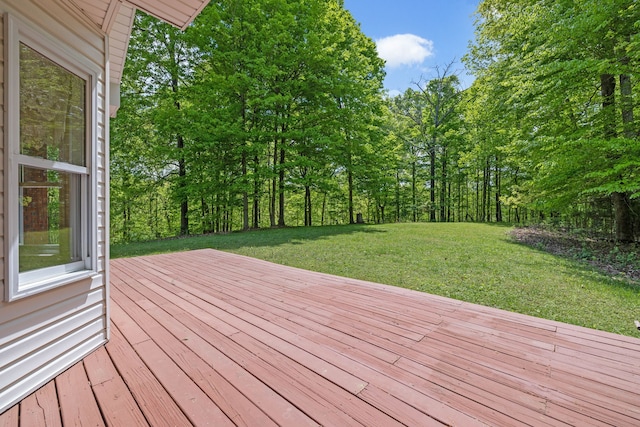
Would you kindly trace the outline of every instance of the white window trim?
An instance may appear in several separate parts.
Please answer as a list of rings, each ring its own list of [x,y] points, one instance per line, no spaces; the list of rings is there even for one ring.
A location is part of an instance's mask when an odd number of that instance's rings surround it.
[[[50,34],[44,33],[28,21],[9,14],[4,14],[5,90],[5,157],[4,171],[5,210],[5,301],[12,301],[92,277],[97,274],[98,233],[97,228],[97,197],[98,191],[96,156],[97,150],[98,80],[101,70],[78,51],[66,46]],[[20,51],[19,47],[21,42],[27,45],[87,82],[86,101],[87,113],[86,167],[74,166],[44,159],[36,159],[19,153],[20,105],[19,81]],[[18,195],[19,165],[23,165],[58,170],[87,175],[88,179],[80,180],[84,183],[81,189],[84,195],[81,199],[81,210],[85,216],[81,223],[82,260],[75,263],[42,269],[45,274],[40,281],[38,271],[19,273],[19,204]]]

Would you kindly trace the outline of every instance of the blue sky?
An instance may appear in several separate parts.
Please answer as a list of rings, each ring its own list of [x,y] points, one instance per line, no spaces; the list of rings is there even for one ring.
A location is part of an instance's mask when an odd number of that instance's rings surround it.
[[[473,39],[473,14],[479,4],[479,0],[344,0],[345,6],[360,24],[363,32],[377,43],[379,55],[387,61],[385,87],[392,94],[405,91],[409,87],[416,87],[413,83],[419,81],[421,77],[427,80],[434,77],[434,67],[443,68],[453,60],[457,61],[456,67],[464,87],[468,87],[473,79],[463,71],[463,66],[460,60],[467,51],[469,41]]]

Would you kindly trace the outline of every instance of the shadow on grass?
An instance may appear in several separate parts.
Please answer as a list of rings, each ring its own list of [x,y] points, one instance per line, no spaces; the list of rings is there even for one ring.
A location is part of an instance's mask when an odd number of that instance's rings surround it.
[[[233,250],[245,247],[275,247],[285,244],[303,245],[304,241],[323,239],[331,236],[342,235],[355,235],[365,233],[385,233],[386,231],[371,224],[355,224],[351,225],[322,226],[314,227],[294,227],[254,230],[243,232],[235,232],[227,234],[211,234],[144,242],[137,242],[111,245],[110,258],[118,258],[210,248],[221,250]]]
[[[612,269],[604,263],[592,263],[576,257],[571,251],[566,249],[562,250],[556,248],[552,250],[542,244],[531,243],[517,240],[512,234],[507,239],[508,243],[542,254],[550,256],[568,263],[567,268],[571,269],[571,273],[581,278],[585,281],[589,281],[594,279],[594,274],[600,276],[598,280],[612,287],[630,291],[636,294],[640,295],[640,281],[634,277],[629,277],[619,270]]]

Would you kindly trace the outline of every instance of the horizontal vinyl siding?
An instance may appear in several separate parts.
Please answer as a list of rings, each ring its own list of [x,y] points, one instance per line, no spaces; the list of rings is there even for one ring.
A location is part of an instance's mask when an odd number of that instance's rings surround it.
[[[107,309],[106,267],[108,262],[106,236],[108,216],[105,211],[108,205],[107,174],[107,126],[105,37],[96,26],[91,25],[78,13],[56,0],[22,0],[18,2],[0,0],[0,13],[9,12],[27,24],[32,24],[46,35],[53,36],[59,44],[73,47],[68,52],[72,58],[79,56],[87,58],[102,71],[98,79],[98,110],[95,115],[99,121],[94,127],[97,147],[92,160],[94,165],[93,171],[100,180],[93,196],[95,207],[98,211],[93,226],[92,238],[99,239],[96,263],[98,267],[98,274],[91,278],[64,286],[10,303],[0,301],[0,414],[7,409],[105,342],[108,328]],[[0,164],[0,226],[0,272],[1,287],[4,287],[5,254],[4,235],[4,158]],[[0,124],[0,157],[3,157],[6,142],[4,136],[4,119]],[[0,45],[0,78],[4,79],[4,40]],[[3,23],[0,19],[0,40],[4,34]],[[0,95],[0,103],[4,103],[4,97]],[[0,90],[4,89],[4,80]]]

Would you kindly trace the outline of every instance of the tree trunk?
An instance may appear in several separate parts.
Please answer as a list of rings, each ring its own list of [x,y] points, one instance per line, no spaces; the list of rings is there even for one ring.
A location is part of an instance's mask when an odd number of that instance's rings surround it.
[[[634,125],[634,115],[633,106],[632,87],[631,76],[623,74],[620,77],[620,87],[622,110],[623,131],[625,138],[633,139],[638,136],[637,132]]]
[[[451,204],[452,195],[451,194],[452,184],[449,180],[447,187],[447,198],[446,196],[447,205],[446,214],[447,218],[447,222],[452,222],[452,212],[453,210]]]
[[[253,188],[253,223],[252,225],[254,229],[258,229],[260,226],[260,190],[259,167],[260,158],[256,155],[254,158],[254,177]]]
[[[487,221],[487,210],[488,188],[488,184],[487,169],[486,164],[483,169],[483,173],[482,196],[482,209],[481,216],[479,219],[480,222],[484,222]]]
[[[395,196],[396,218],[396,222],[400,222],[401,211],[400,202],[400,176],[399,171],[396,171],[396,187]]]
[[[612,194],[612,201],[615,213],[616,229],[616,241],[624,243],[630,243],[634,242],[633,221],[630,205],[630,201],[627,195],[624,193],[617,192]]]
[[[273,176],[271,182],[271,188],[269,210],[270,221],[270,225],[272,228],[276,226],[276,205],[277,183],[277,175],[278,153],[278,149],[277,136],[274,140],[273,155]]]
[[[440,200],[440,222],[447,222],[446,206],[448,182],[447,177],[447,157],[446,150],[443,146],[442,150],[441,163],[442,166],[441,171],[441,177]]]
[[[186,163],[183,152],[185,144],[182,135],[177,135],[177,147],[179,151],[179,180],[178,185],[181,202],[180,205],[180,235],[189,235],[188,202],[186,176]]]
[[[285,160],[285,141],[281,140],[280,148],[279,169],[278,187],[279,193],[279,201],[278,224],[279,227],[285,227],[285,170],[284,166]]]
[[[322,207],[321,214],[321,225],[324,226],[325,224],[326,205],[327,199],[327,195],[326,191],[323,195]]]
[[[461,222],[462,214],[462,199],[461,182],[462,180],[460,176],[458,176],[456,184],[457,206],[456,213],[457,219],[455,219],[459,222]]]
[[[485,175],[486,177],[486,189],[487,187],[486,194],[487,199],[486,202],[486,213],[485,222],[491,222],[492,215],[491,214],[491,169],[490,160],[487,155],[486,166],[486,171]]]
[[[482,222],[481,218],[480,217],[480,170],[478,167],[476,170],[476,177],[475,184],[476,182],[475,195],[476,195],[475,200],[475,220]]]
[[[601,84],[602,105],[603,115],[603,133],[606,138],[614,138],[617,136],[615,115],[616,114],[615,101],[615,92],[616,80],[614,75],[608,74],[604,74],[600,76]],[[614,192],[611,196],[613,206],[615,214],[616,228],[616,240],[620,242],[633,242],[634,240],[632,215],[628,195],[620,192]],[[631,91],[630,82],[626,78],[621,76],[621,89],[623,109],[622,114],[623,120],[633,121],[633,111],[624,108]],[[631,127],[630,122],[625,122],[625,136],[627,134],[626,129]]]
[[[347,171],[348,177],[348,209],[349,221],[350,225],[355,223],[354,218],[354,213],[353,192],[354,194],[353,187],[353,174],[351,168]]]
[[[312,214],[311,193],[310,186],[306,185],[305,188],[305,226],[312,226]]]
[[[179,196],[181,201],[180,205],[180,235],[189,235],[188,205],[187,187],[186,176],[186,162],[184,152],[185,144],[183,136],[179,133],[177,135],[178,163],[179,165],[179,177],[178,186]],[[172,93],[177,96],[179,87],[178,84],[178,77],[174,75],[172,78]],[[177,98],[174,102],[177,111],[181,111],[181,105]]]
[[[242,211],[243,218],[243,223],[242,227],[243,231],[249,230],[249,197],[247,177],[248,177],[248,172],[246,146],[242,150],[241,158],[242,178],[242,190],[243,212]]]
[[[612,193],[612,198],[615,211],[616,223],[616,240],[620,242],[629,243],[635,241],[634,237],[633,217],[629,193]],[[634,127],[634,121],[632,91],[631,77],[628,75],[620,75],[620,86],[622,110],[622,117],[624,133],[625,138],[633,139],[636,135]],[[628,59],[625,60],[628,64]]]
[[[125,203],[123,211],[123,240],[127,243],[130,239],[129,225],[130,213],[130,208],[129,203],[125,201]]]
[[[243,214],[242,228],[243,232],[249,230],[249,194],[248,171],[248,147],[246,141],[243,136],[241,156],[242,180],[242,191],[243,209],[242,216]],[[243,133],[247,133],[247,115],[246,98],[245,94],[241,94],[241,106],[242,110],[241,113]]]
[[[436,182],[436,150],[435,145],[436,143],[435,136],[432,141],[432,145],[429,150],[430,160],[430,222],[436,222],[436,190],[435,186]]]
[[[201,225],[202,233],[205,234],[209,231],[207,231],[208,213],[208,207],[206,201],[204,197],[201,197]]]
[[[417,191],[416,182],[417,180],[416,161],[413,161],[411,165],[412,169],[412,208],[413,222],[417,222],[418,219],[417,214]]]
[[[498,157],[496,155],[495,176],[495,186],[496,190],[495,192],[496,214],[496,222],[502,222],[503,220],[502,214],[501,195],[500,187],[501,185],[501,175],[499,165]]]
[[[606,138],[616,138],[615,111],[615,91],[616,81],[614,76],[610,74],[604,74],[600,76],[601,84],[601,92],[603,100],[602,102],[603,118],[603,133]]]

